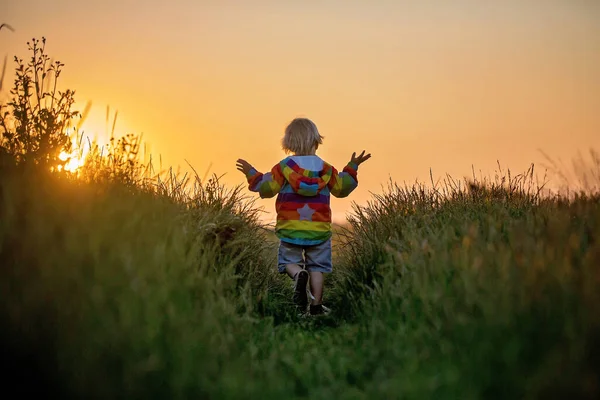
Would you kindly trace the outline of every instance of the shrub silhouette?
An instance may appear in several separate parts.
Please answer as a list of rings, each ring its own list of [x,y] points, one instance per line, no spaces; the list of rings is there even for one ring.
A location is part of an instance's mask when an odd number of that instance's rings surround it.
[[[72,144],[68,132],[72,125],[72,121],[79,113],[72,110],[74,99],[74,91],[68,90],[62,91],[58,89],[58,82],[64,64],[59,61],[52,61],[45,51],[46,38],[39,40],[34,38],[31,42],[26,42],[32,55],[27,63],[15,56],[16,74],[13,87],[10,92],[10,101],[6,104],[0,104],[0,148],[2,152],[13,157],[17,163],[31,163],[55,169],[65,163],[58,157],[62,151],[70,152]]]

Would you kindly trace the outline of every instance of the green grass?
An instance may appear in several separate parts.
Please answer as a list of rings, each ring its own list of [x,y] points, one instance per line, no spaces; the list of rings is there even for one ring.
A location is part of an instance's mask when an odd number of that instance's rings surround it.
[[[451,180],[439,188],[391,186],[354,212],[337,250],[335,272],[327,282],[326,301],[334,312],[325,318],[312,320],[297,318],[290,303],[291,281],[276,273],[276,244],[258,223],[257,212],[239,189],[226,189],[214,180],[185,191],[175,177],[154,187],[142,181],[78,178],[3,164],[1,169],[0,226],[0,313],[5,357],[14,367],[6,383],[28,382],[24,392],[47,389],[68,397],[125,398],[525,398],[558,397],[593,398],[599,396],[600,296],[599,194],[578,195],[570,199],[541,197],[525,174],[500,182],[482,182],[463,188]]]
[[[378,338],[371,345],[383,347],[380,369],[385,383],[409,397],[513,398],[566,397],[593,398],[600,394],[598,348],[600,341],[600,319],[597,308],[600,300],[600,246],[596,239],[600,226],[599,194],[576,196],[572,199],[540,198],[530,182],[519,176],[507,184],[487,183],[487,189],[474,185],[471,190],[461,190],[451,183],[446,186],[446,193],[421,187],[402,188],[392,184],[387,193],[377,196],[368,208],[358,210],[352,221],[355,234],[340,261],[344,268],[337,278],[335,292],[340,301],[352,293],[352,308],[346,310],[345,317],[367,325]]]

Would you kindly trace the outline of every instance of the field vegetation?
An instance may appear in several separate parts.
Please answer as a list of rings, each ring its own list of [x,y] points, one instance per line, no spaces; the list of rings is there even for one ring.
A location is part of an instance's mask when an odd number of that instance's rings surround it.
[[[600,398],[600,219],[599,160],[596,153],[577,170],[586,183],[560,193],[546,191],[533,169],[517,174],[499,168],[496,176],[400,185],[392,182],[365,205],[355,205],[346,225],[336,230],[335,271],[326,282],[325,303],[333,312],[320,318],[300,318],[291,303],[292,280],[276,273],[276,242],[244,187],[224,187],[217,176],[177,175],[172,170],[156,171],[150,161],[141,161],[141,140],[133,134],[114,139],[105,147],[90,142],[84,156],[78,129],[83,116],[74,111],[75,92],[59,90],[60,62],[51,62],[45,52],[45,40],[29,42],[31,57],[26,63],[17,58],[15,83],[0,111],[0,348],[8,367],[3,375],[4,391],[64,398],[216,398],[405,399],[552,398]],[[79,160],[76,168],[66,168],[73,159]]]

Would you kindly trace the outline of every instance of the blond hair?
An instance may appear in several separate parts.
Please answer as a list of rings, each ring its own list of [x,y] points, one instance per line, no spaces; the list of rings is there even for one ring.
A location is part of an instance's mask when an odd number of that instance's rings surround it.
[[[310,120],[306,118],[295,118],[286,127],[284,136],[282,140],[282,148],[287,153],[293,153],[297,155],[309,155],[321,144],[324,138],[319,132],[315,124]]]

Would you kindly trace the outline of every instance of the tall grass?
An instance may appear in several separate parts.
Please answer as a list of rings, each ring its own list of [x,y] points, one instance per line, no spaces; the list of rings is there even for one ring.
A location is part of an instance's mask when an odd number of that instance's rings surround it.
[[[600,194],[579,192],[571,198],[540,196],[541,188],[533,184],[533,170],[515,177],[499,176],[493,181],[460,183],[449,179],[442,188],[421,186],[401,187],[392,183],[384,193],[376,195],[366,207],[357,207],[350,219],[352,229],[338,263],[339,272],[333,286],[339,303],[347,305],[339,310],[342,318],[369,326],[371,338],[364,346],[378,349],[371,361],[384,396],[402,393],[411,398],[541,398],[596,398],[600,393],[600,364],[596,354],[600,340],[600,245],[597,240],[600,224]]]
[[[545,158],[547,163],[547,167],[553,176],[558,190],[564,197],[575,196],[581,193],[596,193],[600,191],[600,154],[594,149],[590,149],[587,156],[579,152],[576,157],[572,158],[570,165],[565,164],[561,159],[555,159],[545,153],[542,153]]]
[[[326,291],[333,315],[323,319],[303,321],[291,314],[289,279],[276,274],[274,243],[258,223],[257,211],[238,188],[227,189],[214,180],[189,184],[169,173],[153,183],[142,179],[137,187],[110,179],[102,181],[15,167],[9,163],[2,166],[0,245],[3,342],[17,368],[30,381],[50,377],[64,396],[111,398],[186,398],[190,397],[277,398],[390,398],[499,398],[561,396],[593,398],[598,394],[596,349],[600,343],[600,319],[597,314],[600,250],[596,239],[600,217],[597,194],[581,194],[571,199],[540,196],[530,173],[495,181],[403,186],[393,184],[350,216],[351,227],[337,252],[335,270]]]
[[[217,390],[212,384],[223,371],[223,364],[235,357],[242,343],[237,336],[248,331],[255,323],[256,315],[269,315],[270,292],[281,286],[280,279],[268,265],[273,264],[272,249],[256,219],[255,212],[237,189],[227,190],[215,180],[202,184],[198,182],[189,193],[173,190],[165,194],[169,187],[182,188],[177,182],[160,181],[152,192],[147,186],[133,190],[129,184],[87,182],[53,174],[40,175],[40,170],[3,169],[0,213],[1,313],[8,347],[13,347],[15,339],[25,349],[34,347],[35,358],[42,359],[44,372],[58,376],[72,394],[83,396],[93,393],[102,398],[141,396],[184,397],[191,386],[198,393]]]

